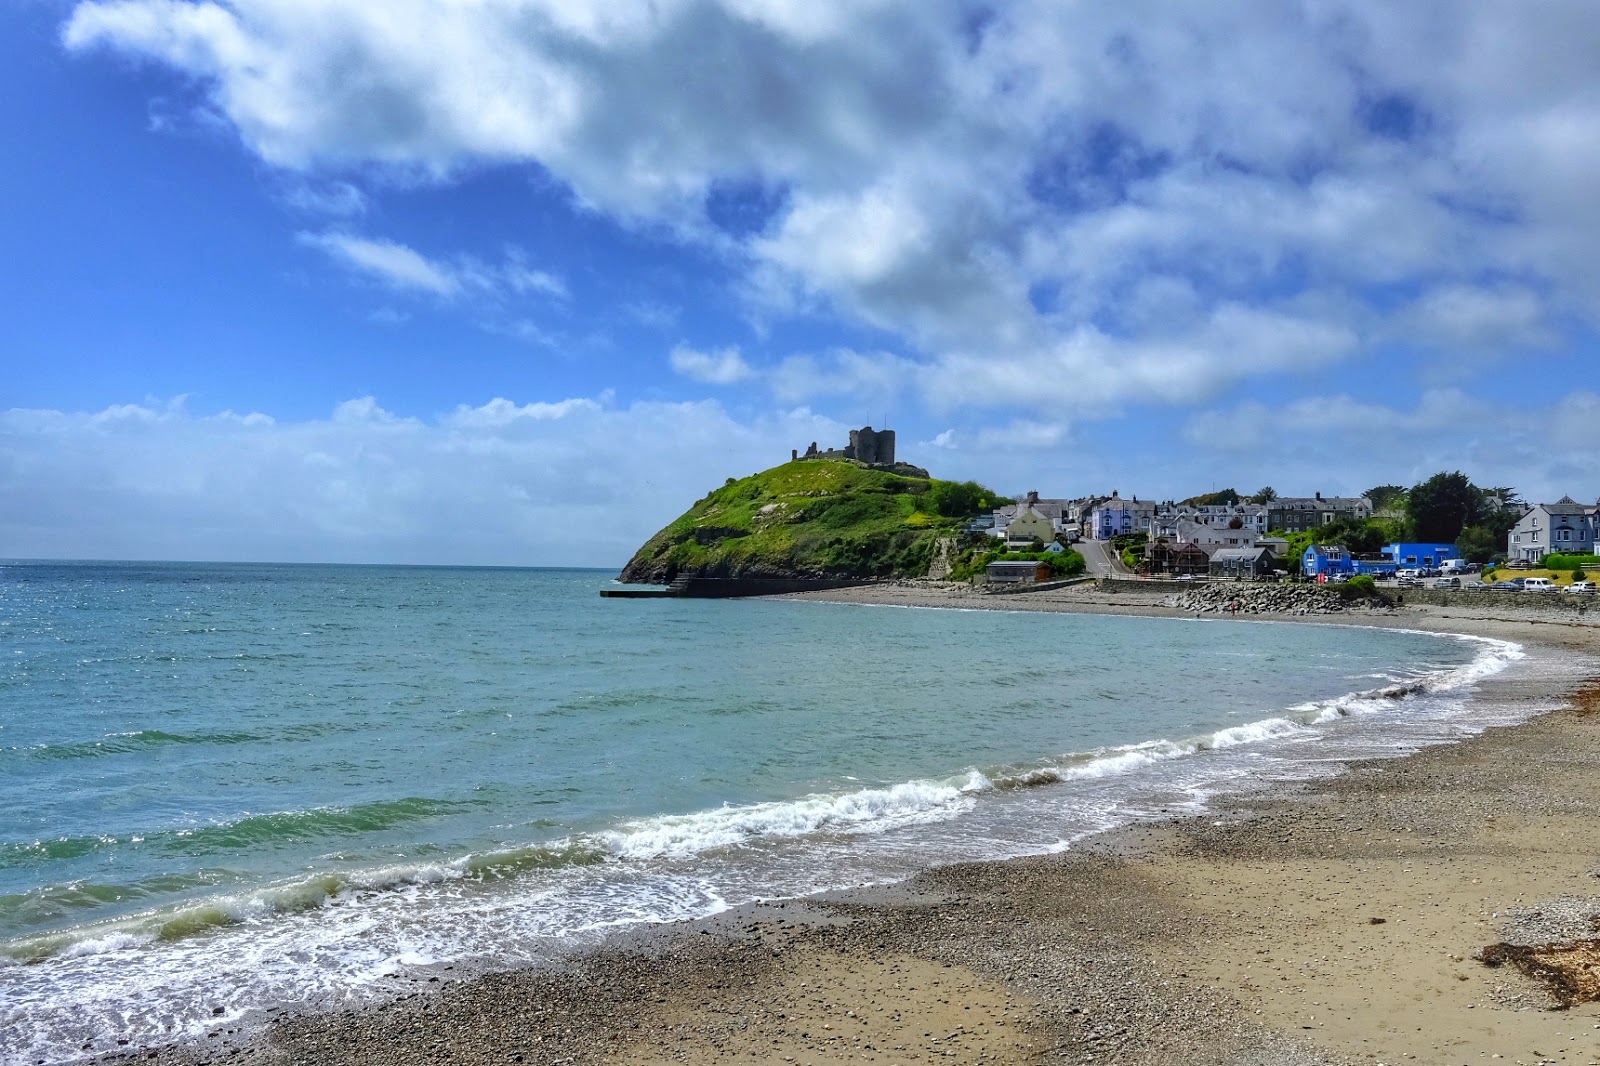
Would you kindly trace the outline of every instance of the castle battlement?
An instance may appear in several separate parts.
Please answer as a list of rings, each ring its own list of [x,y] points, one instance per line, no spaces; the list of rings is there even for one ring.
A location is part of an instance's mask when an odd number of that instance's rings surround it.
[[[870,425],[858,430],[850,430],[849,443],[845,448],[831,448],[825,451],[819,450],[816,442],[812,442],[803,455],[796,449],[791,452],[792,459],[849,459],[871,466],[891,467],[895,465],[895,431],[888,429],[876,431]]]

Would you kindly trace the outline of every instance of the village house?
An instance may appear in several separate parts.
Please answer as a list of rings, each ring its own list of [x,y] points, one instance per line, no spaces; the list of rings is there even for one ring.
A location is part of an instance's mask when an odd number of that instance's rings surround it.
[[[1246,548],[1255,546],[1260,538],[1255,530],[1242,526],[1231,528],[1227,526],[1219,527],[1187,519],[1180,519],[1175,523],[1174,540],[1181,544],[1195,544],[1210,554],[1217,550],[1225,548]]]
[[[1280,561],[1267,547],[1256,546],[1220,548],[1210,556],[1209,573],[1211,577],[1244,580],[1254,580],[1270,577]]]
[[[1596,511],[1566,496],[1555,503],[1534,505],[1511,530],[1508,539],[1508,558],[1514,561],[1538,563],[1546,553],[1593,554],[1600,531],[1596,527]]]
[[[1366,520],[1372,516],[1373,508],[1370,500],[1365,497],[1354,498],[1323,497],[1319,491],[1313,498],[1278,498],[1267,504],[1268,528],[1275,531],[1298,532],[1314,529],[1341,519]]]
[[[1124,500],[1114,491],[1111,497],[1102,500],[1095,504],[1090,514],[1090,522],[1087,534],[1095,539],[1106,540],[1116,536],[1146,531],[1158,508],[1153,501],[1140,501],[1136,496],[1129,500]]]

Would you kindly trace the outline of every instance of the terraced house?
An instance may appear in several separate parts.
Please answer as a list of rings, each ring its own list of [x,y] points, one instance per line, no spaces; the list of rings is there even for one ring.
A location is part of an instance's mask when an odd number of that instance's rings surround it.
[[[1511,530],[1508,539],[1508,556],[1510,560],[1538,563],[1546,553],[1593,554],[1600,531],[1597,527],[1597,508],[1578,503],[1569,496],[1551,504],[1539,504],[1531,508]]]
[[[1365,497],[1353,498],[1325,497],[1319,492],[1312,498],[1278,498],[1268,503],[1268,524],[1270,529],[1289,532],[1300,532],[1317,528],[1344,518],[1366,520],[1372,516],[1373,508],[1371,501]]]

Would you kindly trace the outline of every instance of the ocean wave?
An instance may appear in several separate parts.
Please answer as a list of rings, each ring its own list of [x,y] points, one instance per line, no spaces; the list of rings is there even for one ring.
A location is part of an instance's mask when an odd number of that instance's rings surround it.
[[[52,761],[102,757],[146,751],[174,745],[225,745],[256,742],[269,739],[261,735],[247,732],[211,732],[187,734],[148,729],[107,734],[96,740],[54,744],[41,744],[24,748],[11,748],[12,752],[31,759]]]
[[[154,907],[139,913],[0,942],[0,962],[34,963],[53,958],[72,958],[183,940],[224,928],[351,902],[369,895],[450,881],[507,879],[533,871],[587,865],[604,861],[607,855],[591,841],[562,839],[551,843],[465,856],[446,861],[402,862],[372,868],[322,872],[245,889]],[[220,876],[208,881],[199,875],[189,878],[166,878],[167,884],[91,885],[84,883],[47,887],[25,897],[3,897],[0,902],[38,903],[37,897],[71,899],[76,895],[106,903],[154,896],[161,887],[171,891],[215,886]]]
[[[1129,774],[1156,763],[1256,743],[1311,733],[1314,728],[1346,718],[1395,710],[1396,705],[1410,698],[1458,691],[1494,675],[1525,655],[1518,644],[1486,638],[1463,637],[1483,644],[1483,652],[1467,664],[1434,671],[1415,678],[1289,707],[1279,714],[1190,738],[1146,740],[1138,743],[1069,754],[1038,765],[994,768],[977,774],[987,786],[999,790],[1011,790]]]
[[[390,829],[412,822],[489,805],[488,799],[456,800],[409,797],[345,807],[323,807],[246,816],[235,821],[192,827],[118,835],[87,835],[0,844],[0,869],[37,867],[99,851],[128,847],[155,849],[191,857],[244,851],[281,844],[351,836]]]
[[[609,854],[625,859],[682,858],[711,850],[749,844],[763,838],[790,838],[822,832],[872,832],[954,816],[972,805],[972,793],[954,782],[912,781],[887,787],[864,789],[842,794],[809,796],[797,800],[724,807],[681,815],[668,815],[631,822],[598,838]]]

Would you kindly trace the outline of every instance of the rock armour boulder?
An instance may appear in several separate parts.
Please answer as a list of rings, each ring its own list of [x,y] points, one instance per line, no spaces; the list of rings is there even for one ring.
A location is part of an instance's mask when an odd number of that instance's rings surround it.
[[[1172,598],[1168,605],[1197,614],[1269,614],[1292,615],[1330,614],[1356,610],[1384,609],[1386,605],[1365,600],[1346,601],[1336,589],[1314,584],[1255,584],[1227,582],[1200,586]]]

